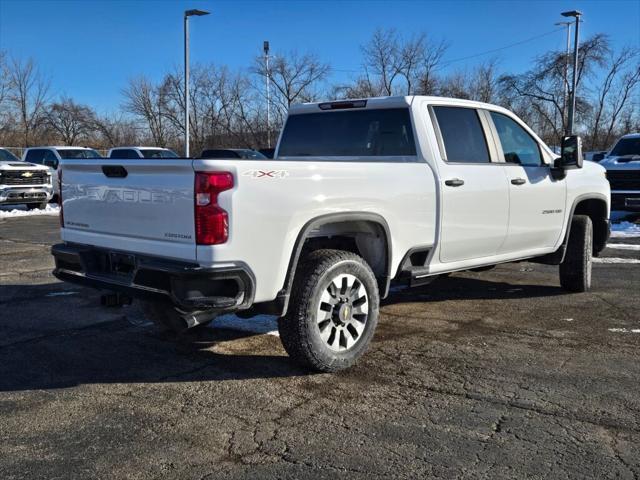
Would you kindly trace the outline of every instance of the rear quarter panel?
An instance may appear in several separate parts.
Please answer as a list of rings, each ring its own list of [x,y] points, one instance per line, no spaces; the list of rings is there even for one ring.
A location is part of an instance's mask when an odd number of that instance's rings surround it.
[[[366,212],[380,215],[387,221],[390,230],[392,250],[391,273],[395,272],[404,254],[415,245],[433,245],[435,236],[436,199],[434,175],[427,163],[386,163],[315,161],[311,159],[297,161],[291,160],[283,161],[196,160],[193,167],[197,171],[230,171],[235,175],[234,189],[221,193],[219,204],[230,213],[230,235],[227,244],[211,247],[197,246],[197,261],[205,267],[220,262],[242,261],[249,265],[257,279],[255,302],[273,300],[284,285],[286,273],[297,237],[306,223],[322,215],[345,212]]]

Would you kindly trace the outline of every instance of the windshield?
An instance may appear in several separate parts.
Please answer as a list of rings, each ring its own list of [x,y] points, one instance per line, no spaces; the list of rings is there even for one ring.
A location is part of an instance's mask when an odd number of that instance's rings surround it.
[[[15,161],[19,161],[19,159],[10,152],[8,150],[0,149],[0,161],[11,161],[11,162]]]
[[[611,151],[609,155],[612,156],[640,155],[640,137],[633,138],[624,138],[620,139]]]
[[[141,152],[144,158],[178,158],[178,155],[174,152],[170,150],[156,149],[142,149]]]
[[[72,159],[80,159],[87,158],[91,159],[96,158],[101,158],[99,154],[95,150],[89,149],[56,149],[57,153],[59,154],[61,158]]]

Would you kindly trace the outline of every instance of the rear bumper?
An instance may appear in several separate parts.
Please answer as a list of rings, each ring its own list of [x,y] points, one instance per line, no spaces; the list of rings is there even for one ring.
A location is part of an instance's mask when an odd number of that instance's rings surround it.
[[[137,298],[169,300],[178,307],[187,311],[202,310],[214,310],[220,312],[230,312],[249,308],[253,302],[255,287],[255,279],[247,265],[237,264],[230,267],[206,269],[191,263],[168,260],[156,257],[111,250],[78,244],[65,243],[52,246],[52,252],[56,266],[53,273],[58,279],[94,288],[118,291]]]
[[[617,211],[621,211],[640,212],[640,191],[627,192],[623,192],[611,191],[611,210]]]

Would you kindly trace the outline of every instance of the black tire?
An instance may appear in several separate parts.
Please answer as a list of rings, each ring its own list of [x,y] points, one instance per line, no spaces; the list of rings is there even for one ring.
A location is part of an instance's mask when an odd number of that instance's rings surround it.
[[[182,334],[188,330],[192,330],[200,328],[210,323],[216,317],[212,315],[210,319],[199,318],[199,322],[196,326],[190,327],[184,317],[184,314],[180,313],[170,302],[140,301],[140,308],[147,319],[152,322],[162,330],[177,334]]]
[[[572,292],[583,292],[588,291],[591,287],[592,258],[593,252],[593,229],[591,219],[587,216],[581,215],[577,215],[572,218],[567,248],[563,262],[559,265],[560,283],[565,290]]]
[[[295,275],[289,308],[286,315],[277,321],[282,344],[292,360],[312,370],[322,372],[334,372],[350,367],[366,351],[377,325],[380,300],[376,278],[368,264],[359,256],[350,252],[335,250],[317,250],[306,256],[298,267]],[[329,304],[321,300],[332,294],[336,303]],[[323,310],[328,318],[318,321],[320,310]],[[337,288],[331,287],[335,280],[342,280],[341,286]],[[347,282],[355,276],[350,287]],[[356,327],[362,331],[356,333]]]
[[[28,204],[26,205],[28,210],[41,209],[41,210],[46,209],[47,205],[47,203],[46,201],[41,203],[36,203]]]

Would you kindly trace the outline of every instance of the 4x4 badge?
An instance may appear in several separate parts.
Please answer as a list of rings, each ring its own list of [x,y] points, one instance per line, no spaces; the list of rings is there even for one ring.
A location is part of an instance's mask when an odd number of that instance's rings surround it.
[[[254,178],[284,178],[290,175],[289,174],[288,170],[249,170],[241,174],[244,176],[248,176]]]

